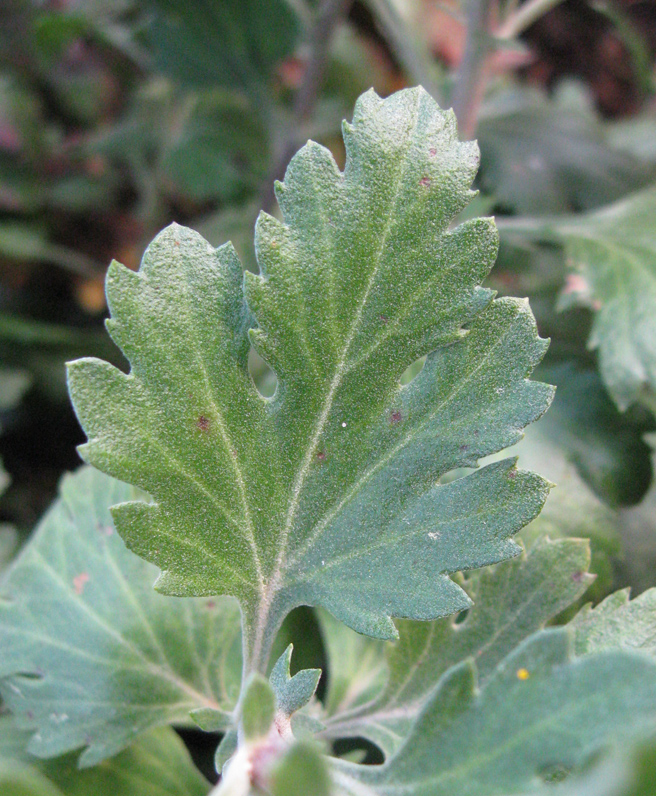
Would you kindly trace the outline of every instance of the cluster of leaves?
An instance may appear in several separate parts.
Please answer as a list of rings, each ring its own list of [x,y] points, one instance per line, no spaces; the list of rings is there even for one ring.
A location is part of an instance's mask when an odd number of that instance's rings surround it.
[[[423,89],[363,94],[337,143],[336,122],[365,83],[383,81],[357,38],[335,40],[324,91],[302,129],[332,148],[310,142],[295,155],[276,191],[280,215],[259,214],[252,245],[251,227],[294,115],[294,53],[325,9],[301,2],[74,2],[64,10],[12,0],[7,30],[29,31],[17,56],[14,41],[0,39],[2,104],[8,121],[0,139],[0,253],[10,261],[72,270],[80,308],[92,312],[104,249],[69,244],[62,219],[125,231],[109,242],[131,268],[113,263],[106,275],[109,331],[124,360],[87,318],[83,330],[22,320],[3,296],[1,411],[14,406],[30,383],[43,390],[65,354],[95,354],[69,366],[69,390],[88,441],[79,451],[89,465],[63,480],[60,496],[10,565],[15,531],[2,526],[0,601],[0,785],[11,796],[100,793],[202,796],[212,790],[172,727],[207,732],[221,796],[500,794],[646,796],[653,792],[656,717],[654,493],[649,443],[656,391],[656,179],[652,116],[629,125],[601,123],[576,87],[564,87],[550,99],[517,85],[491,88],[480,115],[477,144],[459,142],[454,119]],[[392,3],[371,0],[370,8],[404,68],[438,94],[448,89]],[[206,234],[173,224],[157,235],[135,270],[145,241],[174,216]]]

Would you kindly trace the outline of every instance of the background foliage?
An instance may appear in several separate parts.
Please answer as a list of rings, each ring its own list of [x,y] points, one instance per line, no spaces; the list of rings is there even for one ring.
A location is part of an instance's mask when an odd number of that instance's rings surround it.
[[[520,16],[527,4],[496,3],[473,58],[467,45],[477,24],[471,9],[490,4],[401,0],[323,2],[307,0],[110,0],[5,0],[0,11],[0,390],[2,477],[0,561],[8,563],[53,498],[61,474],[80,464],[74,447],[84,439],[67,401],[62,363],[77,356],[99,356],[121,366],[126,364],[103,330],[105,272],[112,257],[136,270],[146,245],[161,228],[174,219],[200,231],[214,246],[232,239],[247,269],[256,270],[251,234],[258,210],[276,211],[271,185],[308,136],[329,147],[342,165],[341,118],[351,118],[356,97],[372,85],[383,96],[419,82],[445,107],[454,104],[464,137],[477,138],[481,149],[480,194],[466,215],[495,214],[501,235],[500,258],[486,285],[504,296],[529,297],[541,335],[553,341],[536,377],[559,387],[553,407],[516,447],[521,464],[558,483],[541,515],[521,535],[528,546],[545,534],[561,546],[573,537],[590,539],[592,571],[597,577],[585,595],[580,587],[531,627],[571,615],[575,601],[600,600],[618,588],[631,587],[635,596],[656,585],[656,518],[652,462],[656,401],[656,108],[653,82],[656,16],[649,2],[590,3],[568,0],[534,21]],[[280,655],[291,637],[296,645],[292,668],[318,666],[331,673],[318,686],[329,715],[364,704],[378,681],[356,676],[363,660],[381,661],[381,647],[350,636],[336,642],[329,617],[301,608],[289,617],[278,643]],[[159,793],[204,793],[207,786],[186,763],[185,752],[175,735],[157,730],[111,762],[115,769],[140,771],[154,748],[166,748],[171,765]],[[648,745],[606,762],[606,772],[589,774],[590,793],[648,793],[653,754]],[[35,766],[7,747],[16,741],[3,715],[0,737],[0,782],[10,766],[25,793],[79,793],[68,774]],[[236,694],[202,678],[202,664],[178,661],[167,684],[168,718],[183,721],[186,687],[202,693],[213,711],[231,706]],[[212,742],[188,728],[181,732],[208,777],[213,777]],[[226,620],[198,604],[181,621],[187,633]],[[272,394],[276,379],[253,350],[249,365],[263,394]],[[152,638],[149,647],[129,653],[165,668]],[[327,737],[365,736],[328,723]],[[471,591],[492,587],[482,579]]]

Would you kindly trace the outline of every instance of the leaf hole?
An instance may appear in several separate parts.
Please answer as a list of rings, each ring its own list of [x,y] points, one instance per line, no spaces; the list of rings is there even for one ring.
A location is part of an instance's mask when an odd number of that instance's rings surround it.
[[[256,388],[261,396],[266,399],[272,398],[276,391],[278,382],[276,374],[273,370],[257,352],[254,348],[251,347],[248,359],[248,369]]]
[[[427,357],[424,355],[411,364],[402,374],[399,380],[402,386],[406,386],[416,378],[422,371]]]

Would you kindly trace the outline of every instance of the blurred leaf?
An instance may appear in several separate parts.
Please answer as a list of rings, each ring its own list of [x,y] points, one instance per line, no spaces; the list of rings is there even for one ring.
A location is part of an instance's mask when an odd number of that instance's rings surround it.
[[[39,760],[24,752],[30,735],[19,729],[11,715],[2,715],[0,719],[0,788],[3,796],[205,796],[211,788],[194,766],[182,742],[170,728],[160,728],[140,736],[131,747],[99,766],[80,770],[76,766],[76,755],[71,754],[48,761]]]
[[[46,758],[86,745],[80,763],[90,766],[124,748],[135,735],[154,725],[186,720],[191,709],[207,707],[224,712],[226,725],[238,695],[241,676],[239,613],[236,603],[228,600],[173,600],[152,591],[154,568],[129,552],[114,530],[108,506],[134,498],[136,491],[88,467],[63,480],[61,495],[2,580],[2,593],[6,600],[0,603],[1,693],[22,727],[39,730],[30,740],[29,751]]]
[[[229,206],[219,212],[195,221],[193,227],[216,248],[229,241],[234,247],[238,255],[243,268],[257,274],[259,269],[256,258],[253,237],[257,217],[260,209],[258,203],[252,203],[242,206]]]
[[[620,527],[624,557],[620,564],[620,573],[623,583],[631,586],[635,593],[639,593],[650,587],[656,586],[656,481],[652,481],[651,487],[640,504],[632,508],[623,510],[619,513]],[[656,435],[646,436],[653,450],[656,446]],[[652,452],[652,459],[656,471],[656,457]]]
[[[223,92],[206,93],[199,98],[180,132],[168,146],[164,154],[161,168],[174,186],[175,190],[197,201],[206,201],[213,198],[229,200],[259,188],[262,179],[266,173],[268,161],[268,144],[266,132],[257,122],[257,116],[248,112],[242,101]]]
[[[574,486],[566,464],[558,463],[560,458],[575,465],[578,473],[599,498],[613,507],[638,503],[648,489],[652,479],[650,448],[642,438],[646,425],[629,416],[620,414],[606,392],[596,371],[567,361],[549,365],[545,363],[538,372],[541,378],[557,386],[556,396],[550,410],[534,428],[528,430],[528,441],[519,445],[525,452],[535,439],[535,454],[523,460],[527,466],[538,461],[544,462],[546,476],[568,490],[571,485],[572,508],[576,500]],[[593,513],[596,521],[606,526],[599,513],[592,510],[592,501],[586,501],[591,525]],[[544,449],[539,448],[538,437],[544,443]]]
[[[4,412],[14,407],[20,400],[30,384],[30,377],[26,372],[16,369],[11,369],[0,366],[0,412]]]
[[[616,148],[627,152],[640,159],[651,167],[656,167],[656,116],[653,111],[645,110],[641,115],[607,123],[607,137],[610,143]]]
[[[549,225],[564,243],[571,275],[561,298],[560,307],[565,308],[575,304],[590,305],[596,314],[588,346],[599,349],[600,367],[603,379],[619,408],[623,410],[640,397],[643,390],[656,394],[656,227],[653,220],[656,215],[656,187],[650,187],[608,207],[582,216],[551,220]]]
[[[386,681],[388,674],[385,655],[388,646],[381,641],[356,633],[334,618],[325,610],[320,609],[317,611],[327,656],[327,674],[328,682],[324,705],[328,716],[344,713],[367,703],[377,696]]]
[[[307,743],[297,743],[290,748],[277,765],[272,775],[272,781],[271,790],[272,796],[316,796],[330,796],[332,789],[326,761],[315,746]]]
[[[544,772],[555,767],[568,771],[584,763],[594,751],[604,748],[611,739],[634,738],[653,729],[656,721],[656,665],[645,657],[625,652],[606,652],[572,660],[566,629],[538,631],[503,660],[482,689],[476,689],[475,666],[470,660],[453,667],[444,675],[403,745],[383,766],[358,766],[332,760],[334,775],[344,794],[362,794],[361,784],[371,789],[371,793],[389,796],[402,792],[420,796],[436,796],[466,793],[470,796],[519,793],[533,787]]]
[[[589,604],[584,607],[568,626],[575,630],[575,653],[580,655],[618,648],[643,651],[656,659],[656,589],[651,589],[632,600],[629,599],[629,589],[611,594],[601,603],[595,607]]]
[[[264,738],[267,734],[273,722],[275,716],[276,698],[272,685],[260,675],[254,673],[245,689],[241,706],[242,720],[242,725],[245,741],[252,742]]]
[[[81,252],[50,242],[47,233],[37,222],[24,221],[0,221],[0,254],[11,259],[39,262],[54,263],[68,270],[88,276],[97,275],[101,270],[98,265]]]
[[[219,85],[230,88],[251,88],[270,79],[275,68],[294,48],[299,31],[296,15],[287,0],[199,0],[191,4],[184,0],[150,0],[153,11],[149,34],[157,65],[164,72],[190,85],[199,86]]]
[[[643,164],[628,153],[616,150],[604,140],[603,127],[593,116],[582,109],[580,101],[576,103],[548,99],[536,92],[516,92],[497,95],[484,109],[477,132],[481,153],[480,183],[484,191],[494,195],[499,205],[507,212],[536,215],[586,210],[614,201],[648,181],[649,173]]]
[[[484,684],[494,673],[501,660],[525,639],[570,605],[586,591],[592,579],[588,574],[589,552],[587,544],[581,540],[557,540],[542,539],[527,553],[518,558],[482,571],[463,583],[475,603],[461,623],[449,618],[430,623],[398,621],[400,640],[387,648],[389,679],[383,691],[370,703],[346,710],[343,716],[338,714],[326,722],[328,736],[336,738],[362,736],[374,742],[389,756],[403,744],[411,726],[430,698],[438,681],[450,667],[470,657],[476,662],[479,683]]]

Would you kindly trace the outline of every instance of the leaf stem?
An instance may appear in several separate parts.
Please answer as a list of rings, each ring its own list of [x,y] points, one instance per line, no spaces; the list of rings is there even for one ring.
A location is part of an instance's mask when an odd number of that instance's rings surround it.
[[[293,114],[293,122],[290,126],[286,137],[281,144],[273,169],[267,177],[260,201],[261,208],[267,212],[271,210],[275,201],[274,185],[276,180],[283,180],[287,164],[298,148],[299,140],[302,136],[304,126],[314,110],[323,79],[331,45],[335,31],[348,12],[353,0],[323,0],[317,12],[316,19],[310,35],[310,54],[303,77],[294,101]]]
[[[251,674],[256,673],[266,675],[272,648],[275,638],[286,615],[296,606],[292,604],[280,604],[284,601],[274,581],[270,581],[261,599],[254,604],[246,602],[241,602],[242,620],[242,651],[243,657],[242,690]]]
[[[511,39],[516,37],[543,16],[564,0],[529,0],[522,4],[517,10],[510,14],[498,29],[496,33],[496,38],[503,40]]]
[[[433,76],[433,61],[432,56],[425,42],[418,37],[409,27],[390,0],[368,0],[368,3],[385,38],[394,55],[413,83],[421,85],[441,104],[441,92],[437,81]]]
[[[492,48],[493,40],[491,34],[491,15],[493,4],[491,0],[469,0],[466,11],[467,25],[467,33],[463,56],[456,78],[452,99],[452,106],[457,118],[460,136],[466,140],[472,139],[475,133],[480,107],[483,97],[487,80],[487,66],[488,56]]]

